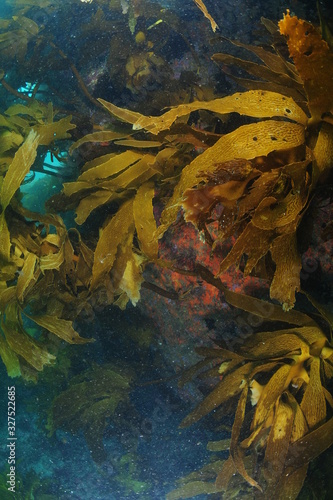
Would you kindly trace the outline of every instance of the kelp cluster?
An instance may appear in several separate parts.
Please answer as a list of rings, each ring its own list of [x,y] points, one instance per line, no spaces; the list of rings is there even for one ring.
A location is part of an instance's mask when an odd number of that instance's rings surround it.
[[[42,107],[38,105],[30,107],[22,105],[13,105],[6,113],[8,117],[2,116],[3,137],[2,174],[0,188],[1,211],[0,220],[1,232],[0,236],[1,282],[0,300],[1,322],[1,329],[3,333],[0,338],[2,359],[10,376],[17,376],[22,374],[28,378],[34,378],[34,372],[53,362],[55,357],[40,340],[29,334],[23,323],[23,317],[70,343],[85,342],[72,327],[72,319],[64,318],[66,286],[74,300],[75,295],[67,284],[67,275],[72,279],[74,268],[74,252],[64,223],[58,215],[43,215],[30,212],[21,205],[17,195],[18,189],[34,163],[38,146],[49,146],[56,139],[63,139],[69,137],[68,131],[74,127],[69,116],[54,122],[52,105]]]
[[[4,60],[13,58],[8,48],[18,38],[15,56],[26,65],[30,54],[49,54],[52,69],[61,61],[74,75],[83,95],[105,113],[102,124],[72,144],[69,154],[80,152],[84,160],[79,178],[64,184],[63,192],[47,203],[51,213],[44,215],[28,211],[21,202],[18,188],[34,165],[40,146],[52,149],[58,140],[67,140],[74,126],[72,117],[36,99],[42,82],[37,82],[31,95],[23,97],[7,83],[4,70],[1,75],[2,86],[25,104],[14,103],[1,115],[0,242],[0,308],[1,320],[0,353],[9,375],[36,379],[36,373],[55,361],[57,350],[55,337],[72,344],[89,342],[77,333],[72,323],[79,315],[89,317],[96,307],[113,304],[125,309],[129,301],[137,305],[147,263],[175,270],[174,263],[163,261],[159,255],[159,241],[177,221],[193,224],[217,256],[227,239],[233,238],[232,248],[222,261],[216,277],[194,265],[194,274],[216,286],[225,271],[241,265],[245,276],[270,263],[270,297],[282,306],[274,305],[270,320],[288,323],[288,328],[256,333],[235,350],[224,347],[198,349],[205,359],[200,365],[214,364],[207,374],[222,377],[214,389],[182,423],[182,427],[194,423],[218,407],[235,410],[227,461],[218,460],[190,476],[169,498],[187,498],[201,493],[231,495],[251,490],[257,498],[296,498],[305,478],[308,464],[332,443],[332,397],[328,389],[333,373],[333,351],[321,325],[308,316],[293,310],[300,284],[299,228],[317,187],[331,176],[333,146],[332,51],[313,25],[287,14],[279,24],[280,33],[286,36],[292,63],[275,50],[235,43],[260,58],[262,65],[225,54],[215,54],[212,59],[225,68],[233,65],[252,75],[234,79],[248,90],[212,100],[205,88],[200,94],[202,100],[185,99],[179,84],[171,95],[183,103],[157,116],[147,116],[93,96],[73,63],[26,13],[34,12],[35,2],[22,0],[15,2],[21,11],[1,27],[0,43]],[[50,427],[76,432],[82,429],[97,463],[104,459],[103,434],[108,418],[113,416],[121,402],[128,406],[132,377],[112,367],[94,368],[78,377],[54,402]],[[140,58],[124,54],[126,87],[134,94],[144,80],[165,66],[151,54],[152,45],[138,32],[134,43],[145,46],[146,54]],[[223,289],[227,302],[258,316],[258,300]],[[84,29],[88,39],[94,25],[110,26],[104,12],[105,2],[100,0],[91,24]],[[55,211],[75,210],[77,227],[69,229]],[[128,29],[133,36],[141,7],[131,2]],[[98,221],[99,236],[85,234],[90,220]],[[173,17],[163,13],[163,22],[179,33],[179,26]],[[215,30],[217,26],[202,2],[196,2]],[[91,157],[91,146],[99,150],[107,145],[107,153]],[[227,443],[210,443],[210,450],[224,450]],[[225,118],[226,134],[221,134],[215,124]],[[237,129],[233,123],[234,113],[245,119]],[[39,334],[27,324],[39,325],[45,333]],[[98,434],[90,423],[97,418]],[[162,84],[168,73],[166,69],[158,83]],[[123,8],[120,2],[110,3],[118,9]],[[106,112],[113,121],[105,125]],[[264,21],[273,33],[272,23]],[[114,50],[115,37],[110,42]]]
[[[53,14],[56,10],[61,22],[70,22],[63,14],[68,8],[68,2],[38,2],[27,0],[11,2],[14,16],[0,21],[0,73],[1,93],[11,105],[6,107],[0,117],[1,227],[0,242],[1,264],[1,356],[10,375],[36,379],[36,371],[55,361],[56,348],[52,334],[71,343],[86,342],[75,332],[72,321],[79,315],[91,318],[94,307],[116,302],[124,308],[129,297],[134,304],[138,300],[143,266],[146,262],[157,258],[157,244],[149,235],[155,227],[153,213],[147,220],[146,213],[154,194],[152,179],[159,171],[172,172],[172,149],[144,155],[138,151],[124,153],[121,160],[116,154],[113,162],[122,176],[111,175],[109,187],[113,192],[111,197],[102,184],[95,194],[87,181],[92,173],[82,173],[79,180],[85,188],[81,192],[92,195],[87,200],[94,207],[104,195],[105,201],[126,201],[114,218],[96,246],[96,241],[88,246],[77,229],[68,229],[59,215],[32,213],[25,208],[19,189],[28,173],[43,169],[43,161],[48,150],[56,157],[60,147],[67,149],[67,140],[81,120],[89,124],[90,119],[86,115],[88,104],[105,109],[91,94],[91,87],[78,71],[75,63],[70,60],[57,43],[60,39]],[[100,0],[94,4],[94,17],[87,25],[77,26],[78,36],[85,38],[90,49],[96,30],[104,32],[111,54],[119,54],[125,68],[131,51],[135,48],[153,60],[151,52],[154,42],[146,40],[142,31],[134,37],[137,21],[144,11],[141,3],[132,3],[127,10],[122,3]],[[163,16],[155,25],[162,23],[168,36],[179,31],[178,19],[169,11],[161,13],[156,4],[144,5],[146,16]],[[118,26],[125,27],[126,36],[134,38],[123,54],[115,49],[119,33]],[[109,235],[120,234],[111,253],[106,250]],[[118,137],[123,134],[102,131],[96,134],[104,137],[104,143],[112,135]],[[82,223],[92,211],[87,204],[86,211],[77,222]],[[82,14],[91,12],[77,0],[74,4],[81,9]],[[50,332],[40,335],[31,321]],[[156,148],[160,146],[158,141],[153,141],[145,147]],[[56,105],[44,100],[51,92]],[[105,273],[105,264],[113,276],[112,282]],[[75,77],[76,89],[71,83],[68,72]],[[98,182],[105,174],[94,171]],[[53,85],[62,81],[61,92]],[[117,72],[117,65],[112,61],[112,68]],[[134,195],[130,201],[127,191]],[[118,20],[110,19],[110,12]],[[134,240],[138,249],[133,251]],[[177,91],[182,87],[177,82]]]
[[[134,231],[130,233],[130,248],[137,242],[134,251],[149,260],[157,262],[157,253],[143,248],[143,234],[150,245],[157,242],[177,219],[179,208],[183,209],[185,221],[193,223],[212,244],[213,252],[228,237],[237,235],[236,241],[227,257],[221,262],[220,274],[247,256],[244,273],[248,275],[269,252],[275,264],[270,290],[271,298],[279,300],[284,311],[293,309],[300,286],[301,259],[298,252],[297,231],[317,184],[326,179],[331,167],[332,149],[331,98],[332,82],[329,65],[324,65],[322,57],[331,62],[332,56],[326,43],[312,26],[287,14],[279,25],[281,33],[286,34],[296,68],[282,57],[254,47],[246,47],[261,58],[265,66],[242,64],[245,69],[267,80],[264,91],[258,88],[211,101],[182,104],[159,116],[148,117],[99,100],[111,113],[132,126],[132,131],[126,138],[106,132],[85,137],[85,141],[109,141],[133,148],[125,153],[99,158],[85,165],[83,173],[77,182],[66,184],[64,192],[70,202],[76,204],[77,221],[81,223],[91,211],[116,199],[120,208],[106,222],[97,245],[101,275],[117,270],[117,260],[125,256],[118,238],[107,245],[105,235],[123,227],[123,238],[127,236],[130,220],[138,238],[133,240]],[[230,399],[239,397],[230,444],[230,458],[224,463],[215,483],[189,480],[183,487],[170,494],[170,498],[185,498],[202,493],[231,492],[229,483],[237,472],[265,498],[277,491],[280,498],[296,498],[306,475],[308,463],[331,444],[332,424],[332,397],[326,388],[332,376],[332,349],[320,327],[304,315],[295,328],[257,334],[236,352],[223,349],[201,350],[210,361],[214,358],[223,360],[218,372],[223,379],[208,397],[185,419],[183,426],[192,423]],[[250,117],[255,120],[221,136],[199,131],[187,125],[189,114],[200,109],[221,115],[233,112]],[[163,179],[170,175],[174,186],[173,194],[163,210],[158,228],[155,222],[153,207],[154,194],[151,179]],[[149,190],[148,202],[140,220],[141,228],[135,224],[135,198]],[[186,165],[183,144],[197,146],[199,137],[203,152]],[[158,154],[134,156],[143,148],[161,148]],[[142,278],[138,271],[131,279],[138,292]],[[325,92],[314,83],[315,75],[324,81]],[[158,171],[155,166],[162,155],[167,160]],[[216,471],[216,463],[206,468],[205,473]],[[248,409],[249,392],[255,412]],[[309,77],[309,57],[314,71]],[[214,60],[224,60],[223,55],[215,55]],[[248,437],[241,436],[248,428]],[[127,262],[133,267],[131,255]],[[175,176],[181,169],[179,181]],[[146,232],[144,219],[149,227]]]
[[[309,463],[332,444],[332,419],[333,399],[328,389],[333,373],[333,350],[321,328],[307,315],[300,313],[295,317],[285,317],[281,309],[279,321],[296,324],[296,327],[258,333],[250,337],[233,351],[221,347],[213,348],[198,348],[198,353],[205,357],[205,364],[214,366],[206,372],[200,374],[200,378],[217,377],[221,378],[211,393],[181,422],[181,428],[192,424],[215,409],[220,423],[230,413],[236,412],[230,439],[208,444],[208,449],[215,452],[230,450],[229,459],[215,461],[180,481],[181,487],[167,495],[169,499],[187,498],[202,493],[208,494],[221,492],[228,498],[232,495],[245,493],[250,485],[256,489],[255,498],[296,498],[303,484]],[[258,306],[252,303],[252,312],[258,315]],[[188,376],[184,376],[180,383],[185,383]],[[200,361],[198,369],[204,365]]]
[[[77,222],[83,222],[88,214],[85,207],[89,206],[89,211],[114,199],[116,190],[127,199],[134,190],[146,180],[177,173],[178,164],[187,161],[180,146],[185,142],[195,147],[200,139],[205,150],[182,168],[180,178],[161,215],[159,228],[155,229],[152,203],[147,203],[145,214],[151,236],[148,241],[161,237],[176,220],[179,208],[183,208],[185,220],[194,224],[212,243],[213,252],[228,237],[238,235],[230,254],[221,262],[220,273],[239,263],[245,254],[247,258],[244,273],[249,274],[268,253],[276,264],[270,290],[271,298],[277,299],[287,311],[295,305],[295,293],[300,290],[300,278],[301,262],[297,247],[297,231],[317,183],[325,178],[330,169],[332,148],[331,99],[327,86],[332,87],[329,70],[323,65],[322,54],[329,62],[332,58],[327,43],[312,29],[306,36],[317,49],[309,55],[307,47],[301,47],[294,35],[294,19],[287,15],[280,24],[282,32],[289,35],[290,52],[299,51],[296,61],[300,77],[296,77],[296,70],[280,56],[268,53],[260,49],[250,48],[266,63],[265,71],[256,67],[255,72],[272,80],[277,72],[283,89],[290,88],[301,97],[300,76],[304,87],[303,93],[308,97],[308,109],[304,110],[289,96],[290,92],[279,93],[270,90],[266,81],[266,90],[251,90],[207,102],[197,101],[175,107],[160,116],[147,117],[139,113],[125,110],[103,100],[99,100],[112,114],[132,125],[134,133],[145,131],[159,141],[127,139],[119,141],[119,136],[108,132],[87,136],[86,140],[94,141],[115,140],[116,144],[133,147],[131,163],[121,163],[129,152],[115,156],[110,164],[110,157],[101,157],[85,165],[85,171],[75,184],[65,185],[65,194],[77,202]],[[236,113],[256,119],[253,123],[244,125],[222,136],[212,138],[210,134],[200,133],[184,124],[191,112],[200,110],[209,111],[218,115]],[[307,75],[308,57],[315,72],[325,83],[326,94]],[[174,165],[167,163],[168,171],[157,171],[155,164],[162,155],[165,159],[169,157],[178,158]],[[163,147],[156,156],[145,155],[145,163],[141,163],[144,156],[135,150],[142,148]],[[110,272],[110,265],[105,256],[98,253],[102,261],[101,272]],[[173,134],[172,127],[176,124],[178,135]],[[179,130],[184,134],[179,143]],[[208,140],[214,140],[213,145],[207,144]],[[120,216],[122,207],[114,219]],[[105,247],[104,254],[110,251]]]

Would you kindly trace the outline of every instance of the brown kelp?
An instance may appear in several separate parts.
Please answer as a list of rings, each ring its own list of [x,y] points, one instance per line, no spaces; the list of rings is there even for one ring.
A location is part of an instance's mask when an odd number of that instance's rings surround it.
[[[72,297],[72,306],[77,297],[67,283],[70,275],[73,287],[78,285],[75,269],[83,266],[77,266],[73,247],[62,219],[55,215],[42,215],[28,211],[21,205],[18,195],[19,187],[31,168],[37,155],[37,148],[41,145],[48,145],[58,136],[67,137],[67,130],[73,128],[69,117],[61,121],[44,124],[40,121],[35,129],[28,126],[23,130],[31,129],[22,144],[16,151],[12,158],[8,156],[4,157],[4,167],[0,191],[1,210],[0,221],[1,230],[0,237],[1,280],[0,301],[1,326],[0,349],[2,359],[10,376],[22,375],[33,378],[35,370],[40,371],[55,360],[55,355],[48,351],[47,346],[29,334],[23,323],[23,317],[28,318],[41,327],[70,343],[80,343],[88,341],[80,337],[74,329],[72,324],[73,316],[69,319],[65,311],[66,306],[65,293]],[[13,142],[8,150],[13,151]],[[27,109],[26,114],[32,113]]]
[[[329,75],[322,76],[322,58],[332,57],[327,44],[313,28],[307,40],[312,39],[317,48],[311,55],[311,65],[318,68],[309,80],[307,76],[307,47],[295,60],[300,76],[295,78],[295,67],[291,77],[285,75],[291,65],[278,56],[265,56],[263,51],[257,51],[270,69],[270,77],[281,68],[285,88],[295,88],[301,97],[300,82],[302,77],[308,105],[306,112],[290,96],[270,90],[250,90],[207,102],[197,101],[172,108],[160,116],[148,117],[136,112],[125,110],[103,100],[99,100],[113,115],[132,125],[131,139],[124,140],[105,131],[100,139],[92,135],[91,140],[109,139],[119,145],[130,146],[134,149],[111,157],[102,157],[85,166],[85,171],[75,184],[65,185],[65,194],[79,201],[77,221],[82,222],[91,210],[116,198],[128,197],[145,181],[159,179],[179,172],[178,163],[183,165],[179,181],[175,183],[172,197],[168,200],[161,216],[161,223],[153,238],[160,238],[176,220],[179,209],[183,208],[185,220],[192,223],[213,240],[213,251],[229,236],[238,236],[235,245],[220,265],[220,273],[241,262],[243,255],[247,256],[244,274],[248,275],[269,252],[276,266],[270,289],[271,299],[277,299],[287,311],[295,305],[295,291],[300,290],[300,275],[301,263],[297,247],[297,230],[317,184],[325,179],[331,165],[332,133],[330,121],[332,80]],[[174,132],[173,127],[185,132],[188,143],[196,144],[195,133],[188,130],[184,124],[192,111],[210,111],[218,115],[237,113],[254,119],[252,123],[244,125],[224,135],[213,138],[213,145],[206,143],[212,137],[201,133],[204,152],[189,162]],[[280,27],[287,32],[295,21],[287,13]],[[143,142],[135,140],[133,134],[143,132],[151,134]],[[154,155],[137,152],[142,148],[160,148]],[[316,75],[325,82],[325,93],[315,82]],[[212,237],[210,224],[218,222],[218,234]],[[169,157],[178,158],[170,173]],[[147,219],[152,221],[152,204],[146,214]],[[95,263],[109,273],[109,262],[102,266]],[[168,168],[166,174],[160,160],[161,156]],[[155,169],[157,161],[163,170]],[[157,141],[150,141],[152,135]]]
[[[281,32],[290,34],[289,45],[296,67],[277,56],[259,53],[270,71],[256,70],[261,77],[265,74],[268,82],[264,91],[259,88],[206,102],[195,102],[175,107],[158,117],[148,117],[99,100],[111,113],[132,126],[127,139],[105,132],[100,136],[91,136],[84,140],[106,140],[133,148],[126,152],[101,158],[87,164],[80,180],[65,186],[65,194],[76,204],[78,221],[83,223],[87,214],[84,207],[88,205],[90,211],[116,198],[120,208],[106,223],[97,246],[102,249],[104,231],[117,226],[126,238],[129,218],[135,220],[133,208],[137,196],[150,180],[162,180],[170,174],[174,190],[163,211],[160,226],[155,230],[152,201],[153,192],[143,214],[150,222],[150,242],[160,238],[176,220],[179,210],[183,208],[185,220],[192,223],[209,238],[214,239],[209,224],[218,222],[218,233],[213,242],[213,250],[229,236],[238,235],[230,254],[221,262],[220,273],[239,263],[242,256],[247,255],[245,274],[249,274],[260,260],[269,252],[276,265],[270,289],[271,298],[279,300],[282,305],[280,321],[284,319],[283,312],[292,309],[295,303],[295,292],[300,290],[300,259],[297,246],[297,230],[316,186],[325,179],[331,167],[332,147],[331,112],[332,80],[322,61],[322,57],[332,58],[326,43],[313,28],[287,14],[280,24]],[[332,348],[321,328],[305,314],[296,327],[260,333],[251,338],[236,352],[220,348],[198,350],[209,360],[219,360],[215,373],[223,378],[216,387],[184,421],[183,426],[191,424],[230,399],[235,403],[235,417],[230,444],[230,458],[221,466],[221,460],[205,468],[205,473],[217,482],[198,481],[199,474],[188,479],[180,489],[170,494],[170,498],[185,498],[202,493],[230,492],[235,486],[233,476],[237,471],[246,484],[256,488],[258,497],[266,497],[277,491],[280,498],[296,498],[306,475],[308,463],[331,444],[332,424],[331,412],[332,398],[326,387],[332,376]],[[202,134],[203,153],[186,163],[182,141],[177,140],[176,128],[186,133],[188,144],[194,145],[197,131],[186,125],[190,112],[204,110],[220,115],[234,112],[253,118],[252,122],[219,137]],[[143,161],[142,147],[159,149],[159,153],[150,155],[150,165],[154,167],[162,152],[168,160],[159,171],[151,171]],[[96,264],[102,274],[112,272],[119,243],[117,239],[111,262],[105,262],[107,246]],[[139,228],[132,224],[140,243],[135,249],[148,260],[155,260],[158,255],[143,251],[143,240]],[[281,88],[291,89],[283,93],[271,90],[269,81],[279,67]],[[314,80],[323,71],[328,73],[321,78],[325,85],[325,92],[320,91]],[[297,30],[297,38],[313,44],[316,50],[295,42],[293,35]],[[308,57],[316,70],[308,76]],[[300,106],[290,94],[298,95]],[[144,130],[144,139],[135,139]],[[174,175],[180,171],[180,179],[176,181]],[[220,446],[211,444],[212,449],[218,450]],[[132,249],[134,231],[130,237]],[[141,280],[137,274],[133,282]]]
[[[201,100],[193,100],[178,82],[169,94],[179,104],[157,116],[147,116],[136,110],[146,107],[143,99],[132,111],[92,95],[78,71],[64,52],[26,15],[36,2],[16,1],[25,8],[1,27],[2,65],[16,57],[22,66],[16,72],[24,77],[31,61],[38,67],[38,53],[49,56],[51,69],[55,71],[59,66],[73,73],[83,94],[68,106],[76,112],[83,102],[104,111],[103,121],[70,146],[70,153],[83,159],[79,178],[64,184],[63,192],[49,201],[50,210],[75,210],[77,227],[70,230],[59,215],[28,212],[20,200],[19,187],[33,166],[40,146],[51,149],[56,141],[69,139],[69,131],[74,129],[71,116],[37,100],[42,81],[38,80],[31,95],[20,94],[8,82],[3,70],[0,75],[3,88],[15,99],[21,98],[25,104],[14,102],[0,117],[1,136],[0,223],[0,308],[1,320],[0,353],[9,375],[36,379],[36,373],[55,361],[57,347],[50,341],[55,336],[69,343],[87,343],[74,329],[73,322],[79,315],[91,316],[96,306],[138,304],[147,263],[181,272],[173,262],[163,262],[159,254],[159,241],[178,220],[195,225],[198,237],[207,240],[216,255],[228,237],[235,240],[215,276],[193,264],[191,273],[221,289],[228,303],[258,316],[258,300],[219,287],[220,275],[234,266],[241,266],[247,276],[270,259],[270,298],[279,302],[268,319],[286,324],[250,336],[241,346],[197,349],[204,359],[200,366],[212,365],[206,375],[220,377],[216,386],[184,420],[182,426],[193,424],[218,407],[220,413],[233,410],[235,417],[229,441],[209,443],[211,451],[231,450],[228,460],[218,459],[183,481],[183,485],[169,495],[169,499],[223,492],[228,499],[242,490],[260,498],[297,498],[310,462],[331,444],[333,403],[329,388],[333,371],[333,349],[327,338],[321,317],[318,322],[294,309],[297,292],[301,290],[300,278],[299,229],[317,188],[330,176],[333,150],[332,117],[332,52],[315,27],[287,14],[280,23],[281,34],[286,35],[292,63],[278,52],[236,42],[237,47],[252,51],[264,64],[247,61],[225,54],[214,54],[214,63],[238,67],[260,80],[235,77],[247,90],[215,99],[210,88],[197,93]],[[71,382],[70,387],[56,398],[52,412],[52,429],[61,428],[74,432],[82,429],[97,462],[105,460],[102,439],[108,417],[113,418],[120,403],[128,404],[131,376],[123,375],[113,366],[95,367]],[[152,50],[153,44],[140,32],[122,52],[115,51],[116,33],[102,39],[103,51],[106,38],[122,63],[123,83],[115,82],[137,97],[154,72],[161,73],[160,86],[168,76],[166,65]],[[95,26],[111,27],[99,1],[91,24],[80,31],[88,39]],[[132,37],[139,14],[133,8],[127,29]],[[28,320],[45,331],[41,337],[26,326]],[[179,28],[167,15],[161,23]],[[14,57],[8,47],[19,37]],[[215,124],[224,117],[224,134]],[[94,229],[85,230],[91,220],[98,221]],[[64,91],[58,102],[69,104]],[[193,367],[181,382],[186,382],[195,371]],[[90,434],[97,414],[97,433]],[[322,312],[314,299],[311,304]]]
[[[249,337],[243,345],[234,350],[222,348],[198,348],[198,353],[206,358],[206,364],[215,366],[207,371],[207,376],[221,378],[212,391],[184,420],[180,426],[187,427],[229,401],[236,410],[230,441],[215,442],[209,443],[209,449],[214,452],[229,449],[229,458],[223,462],[219,461],[220,470],[216,468],[217,463],[212,462],[209,481],[205,481],[204,477],[199,485],[198,477],[192,476],[182,479],[183,485],[169,495],[170,499],[187,498],[186,492],[192,491],[192,495],[203,493],[223,492],[228,498],[235,486],[246,491],[246,483],[257,489],[256,497],[265,499],[274,494],[278,498],[296,498],[302,486],[309,462],[332,444],[332,418],[333,398],[326,388],[333,376],[333,350],[322,330],[308,315],[301,315],[291,320],[299,326],[280,330],[261,332]],[[281,308],[280,320],[289,322],[284,315]],[[253,313],[258,314],[258,309],[253,302]],[[223,406],[218,416],[223,419]],[[205,379],[205,372],[199,375]]]
[[[135,303],[138,299],[144,265],[149,259],[156,260],[158,243],[151,237],[156,227],[152,209],[153,189],[152,179],[169,160],[165,173],[172,171],[173,148],[155,155],[151,152],[160,145],[158,141],[150,141],[148,154],[125,152],[118,170],[121,176],[112,176],[109,183],[114,197],[107,195],[105,201],[127,201],[112,220],[97,245],[95,241],[89,247],[76,229],[68,229],[59,215],[33,213],[24,207],[20,186],[28,173],[39,169],[47,150],[56,156],[61,141],[69,139],[75,127],[68,109],[72,110],[75,121],[90,121],[85,114],[88,101],[95,106],[105,109],[92,95],[76,66],[56,43],[53,12],[57,11],[61,23],[67,22],[64,13],[68,7],[68,2],[39,2],[20,0],[12,3],[14,16],[0,20],[0,74],[1,92],[10,104],[0,116],[1,229],[0,240],[1,266],[1,356],[10,375],[35,379],[38,371],[55,360],[56,348],[49,333],[71,343],[87,342],[74,331],[73,321],[80,314],[88,318],[92,316],[94,307],[114,303],[124,308],[129,298]],[[104,31],[104,39],[111,39],[110,54],[115,54],[113,42],[118,38],[117,24],[108,20],[109,3],[101,0],[92,23],[79,25],[77,30],[88,42],[96,29]],[[137,6],[128,16],[121,15],[118,19],[127,36],[133,37],[137,17],[142,14],[142,7]],[[168,12],[161,14],[167,32],[179,29],[177,17]],[[67,77],[53,78],[59,74],[63,75],[69,71],[73,74],[81,92],[74,92]],[[110,254],[106,249],[109,234],[120,233]],[[90,189],[83,192],[91,194],[89,202],[95,197],[101,199],[106,191],[103,186],[96,194]],[[92,134],[91,140],[109,140],[111,132]],[[127,61],[134,49],[133,45],[122,44],[127,48],[124,54],[116,53]],[[31,320],[47,334],[41,336],[32,328],[26,326]],[[158,6],[150,4],[146,14],[160,14]],[[49,90],[58,105],[44,101]],[[147,41],[145,47],[152,62],[151,50],[153,42]],[[86,185],[90,172],[79,178],[82,185]],[[121,2],[114,2],[112,9],[122,12]],[[125,142],[131,138],[120,132],[112,137],[123,137]],[[105,266],[112,271],[112,280],[105,275]],[[91,211],[87,207],[86,214],[80,214],[82,223]],[[62,80],[61,89],[54,88],[54,82]],[[127,190],[136,195],[130,199],[126,196]],[[94,171],[97,180],[104,175]],[[132,248],[135,240],[137,248]],[[142,146],[138,140],[136,146]]]
[[[222,379],[215,388],[183,422],[183,426],[189,425],[230,399],[237,405],[230,442],[209,443],[211,451],[230,449],[229,459],[225,461],[213,461],[211,465],[183,479],[179,488],[168,495],[168,499],[187,498],[203,493],[208,494],[222,492],[224,497],[246,494],[246,486],[235,473],[239,474],[246,483],[257,489],[256,498],[297,498],[307,472],[308,463],[332,444],[332,397],[326,388],[332,377],[332,346],[328,344],[327,337],[316,324],[305,326],[298,322],[299,327],[282,330],[258,333],[251,337],[234,353],[222,348],[212,349],[199,349],[200,354],[205,355],[207,360],[215,360],[220,354],[222,362],[216,369],[216,375],[220,374]],[[307,125],[314,141],[315,177],[326,176],[326,170],[331,167],[331,149],[332,139],[331,122],[331,93],[325,97],[327,80],[331,68],[319,60],[324,54],[332,57],[327,45],[311,25],[288,15],[280,23],[281,32],[289,35],[289,47],[304,83],[311,115]],[[324,70],[323,86],[315,88],[313,77],[317,64],[318,74]],[[237,169],[237,164],[230,167]],[[314,65],[313,72],[310,63]]]

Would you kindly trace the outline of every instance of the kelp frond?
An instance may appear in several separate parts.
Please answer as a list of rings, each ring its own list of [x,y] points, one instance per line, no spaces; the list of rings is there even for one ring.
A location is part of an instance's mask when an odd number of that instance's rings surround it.
[[[287,36],[289,52],[292,58],[304,85],[307,96],[308,105],[311,116],[310,124],[318,123],[322,120],[327,120],[332,123],[333,104],[332,87],[333,68],[332,70],[333,55],[328,43],[322,39],[321,35],[311,23],[299,19],[295,16],[290,16],[289,11],[279,23],[280,32]]]
[[[165,146],[177,121],[186,119],[192,111],[206,110],[219,115],[234,112],[257,119],[255,123],[244,125],[220,138],[182,169],[180,179],[161,216],[161,224],[154,234],[159,239],[176,220],[179,209],[183,208],[185,220],[192,223],[206,234],[210,234],[209,225],[216,213],[223,213],[218,217],[219,229],[213,249],[229,236],[236,236],[237,240],[230,253],[221,264],[220,273],[225,272],[231,265],[239,265],[243,255],[248,256],[244,273],[249,274],[260,259],[270,252],[276,267],[270,291],[272,299],[277,299],[287,311],[295,304],[295,292],[300,290],[299,276],[301,264],[297,249],[297,229],[307,207],[311,193],[330,167],[330,161],[333,145],[331,125],[323,123],[319,131],[311,126],[320,119],[327,120],[331,110],[332,80],[329,72],[322,79],[325,83],[325,93],[321,93],[316,83],[316,73],[307,74],[309,52],[294,53],[291,47],[291,56],[295,55],[295,67],[276,56],[270,55],[260,49],[250,48],[262,58],[271,72],[282,68],[294,77],[285,76],[289,87],[293,89],[293,81],[297,89],[303,82],[309,101],[308,115],[291,97],[269,90],[251,90],[207,102],[195,102],[175,107],[158,117],[147,117],[139,113],[119,108],[105,101],[99,100],[112,114],[132,125],[134,131],[144,130],[158,137]],[[315,40],[316,49],[311,56],[317,66],[323,68],[322,60],[328,53],[327,45],[312,28],[311,39]],[[99,185],[103,190],[98,205],[113,198],[110,181]],[[298,21],[287,15],[280,25],[282,33],[290,32]],[[299,36],[305,37],[304,27]],[[83,189],[85,184],[77,185]],[[293,43],[290,36],[289,45]]]
[[[215,32],[218,27],[217,23],[215,21],[209,13],[207,9],[207,8],[202,0],[194,0],[194,1],[198,7],[209,21],[211,25],[212,30]]]
[[[290,98],[268,91],[250,91],[208,102],[196,102],[179,106],[158,117],[147,117],[122,110],[108,103],[103,103],[112,113],[132,124],[135,130],[144,129],[155,135],[167,133],[177,119],[201,108],[218,114],[234,112],[258,118],[278,118],[243,126],[219,138],[215,143],[183,168],[180,179],[161,216],[161,224],[155,234],[159,239],[176,219],[180,206],[184,209],[185,219],[193,223],[201,230],[217,205],[221,204],[234,215],[227,233],[228,235],[252,215],[244,229],[244,233],[233,252],[221,266],[221,272],[238,262],[243,253],[249,253],[253,251],[249,244],[250,240],[262,242],[262,246],[256,249],[257,256],[250,256],[253,263],[248,265],[248,273],[259,259],[269,251],[274,252],[273,242],[278,238],[276,245],[285,242],[286,249],[292,248],[289,243],[295,240],[295,232],[308,199],[313,174],[309,168],[312,157],[305,144],[305,129],[307,117],[301,108]],[[295,278],[300,272],[298,255],[290,253],[281,257],[292,264],[286,275],[284,263],[277,263],[278,267],[275,280],[271,290],[271,296],[283,302],[287,310],[294,305],[295,291],[299,289],[299,282]],[[279,275],[283,270],[284,278],[287,282],[283,290],[279,290]],[[225,228],[221,225],[218,241],[222,241]],[[290,161],[284,167],[280,165],[286,157]],[[105,199],[110,200],[111,194],[105,193]],[[242,249],[242,238],[245,243]]]
[[[195,481],[190,478],[184,478],[184,485],[168,495],[169,499],[184,498],[185,491],[191,492],[191,496],[202,493],[222,492],[228,496],[235,486],[235,473],[239,474],[238,487],[244,489],[241,485],[242,480],[264,493],[265,497],[284,498],[292,491],[295,499],[302,486],[309,463],[333,443],[332,397],[326,388],[333,375],[333,349],[322,330],[316,324],[312,325],[258,333],[250,337],[237,352],[222,348],[211,349],[199,348],[198,353],[206,357],[206,365],[214,362],[216,374],[222,378],[210,394],[182,421],[181,428],[192,424],[229,401],[238,400],[230,442],[227,446],[230,450],[230,456],[217,470],[213,464],[205,467],[211,472],[210,479],[215,478],[215,482]],[[210,443],[209,448],[216,451],[225,449],[224,443]],[[208,369],[207,375],[212,377],[212,370]],[[206,375],[201,373],[201,379]]]
[[[232,40],[222,37],[222,39],[237,47],[253,54],[261,61],[259,63],[237,57],[227,53],[217,53],[212,56],[212,60],[218,65],[223,65],[223,71],[241,87],[252,90],[266,90],[274,92],[290,97],[303,109],[307,110],[306,101],[306,94],[304,88],[303,82],[298,73],[295,65],[288,61],[282,54],[279,45],[286,43],[278,30],[278,26],[263,17],[261,20],[269,32],[273,35],[274,39],[269,49],[256,45],[252,45],[244,44],[236,40]],[[240,69],[252,77],[250,78],[236,76],[234,69]]]
[[[1,125],[9,129],[20,130],[22,143],[13,156],[6,159],[8,163],[3,170],[0,185],[0,260],[1,264],[0,279],[0,315],[1,319],[0,340],[0,354],[10,376],[19,376],[34,379],[37,372],[55,361],[55,354],[48,351],[48,342],[44,343],[34,337],[33,329],[25,327],[28,322],[35,324],[37,332],[38,326],[69,343],[84,343],[91,340],[80,337],[74,328],[72,320],[66,318],[65,307],[62,296],[69,275],[75,287],[82,286],[80,271],[82,266],[74,264],[74,251],[65,226],[60,217],[29,212],[20,204],[17,194],[26,176],[33,167],[37,154],[38,147],[48,145],[55,140],[68,138],[68,131],[74,127],[70,122],[70,116],[53,122],[53,106],[25,105],[16,104],[7,110],[7,117]],[[78,307],[78,299],[71,290],[69,303],[76,302]],[[12,151],[15,145],[11,142],[8,148]]]

